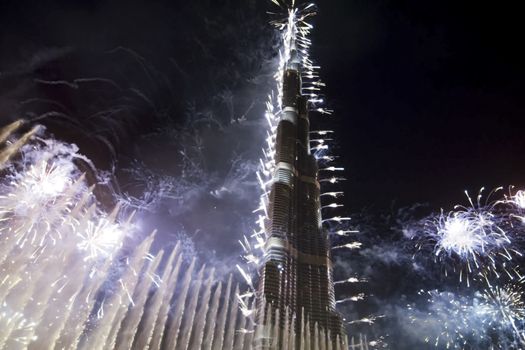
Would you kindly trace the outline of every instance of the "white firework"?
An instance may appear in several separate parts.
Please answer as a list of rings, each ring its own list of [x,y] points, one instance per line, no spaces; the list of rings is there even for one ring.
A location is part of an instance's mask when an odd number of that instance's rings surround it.
[[[512,264],[513,258],[518,252],[512,246],[512,238],[505,230],[504,219],[495,212],[495,207],[498,202],[487,204],[481,204],[482,188],[475,203],[465,191],[470,204],[470,207],[456,206],[453,211],[446,213],[442,211],[441,214],[425,222],[425,229],[415,234],[416,246],[421,250],[432,249],[437,260],[444,264],[447,276],[450,271],[458,272],[460,281],[465,281],[470,286],[471,277],[487,279],[488,274],[500,275],[504,274],[514,279]]]
[[[110,257],[121,247],[124,233],[121,226],[110,221],[102,217],[98,222],[88,221],[77,233],[78,237],[81,239],[77,246],[81,250],[87,253],[85,259],[96,259],[100,257]]]
[[[483,322],[493,328],[501,337],[509,334],[513,342],[520,344],[520,346],[525,346],[525,301],[523,297],[523,290],[520,288],[510,284],[502,287],[496,286],[487,288],[481,295],[481,302],[477,305],[476,310],[477,314],[485,321]]]

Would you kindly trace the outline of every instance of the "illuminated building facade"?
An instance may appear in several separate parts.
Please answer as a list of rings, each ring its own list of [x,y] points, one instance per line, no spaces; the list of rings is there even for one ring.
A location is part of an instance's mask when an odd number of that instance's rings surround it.
[[[302,95],[302,61],[293,38],[290,45],[290,56],[283,71],[282,90],[282,109],[276,133],[275,148],[275,167],[269,197],[269,201],[265,226],[266,236],[265,255],[260,267],[260,276],[257,288],[259,300],[258,307],[258,322],[267,322],[271,316],[271,323],[280,323],[281,329],[292,317],[298,336],[305,331],[298,328],[307,323],[311,326],[318,325],[333,337],[344,336],[342,320],[335,310],[335,302],[328,234],[322,227],[320,196],[320,185],[318,179],[318,167],[316,159],[310,151],[309,142],[310,123],[308,113],[308,97]],[[273,347],[264,339],[258,343],[258,348],[281,348],[274,343],[282,340],[273,340]],[[276,316],[275,310],[279,310],[280,316]],[[288,320],[284,313],[289,313]],[[298,340],[295,347],[300,347]]]

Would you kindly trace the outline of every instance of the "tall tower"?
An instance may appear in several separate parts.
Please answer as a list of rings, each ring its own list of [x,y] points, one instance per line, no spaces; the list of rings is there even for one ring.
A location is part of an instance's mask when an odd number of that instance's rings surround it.
[[[344,335],[341,317],[336,313],[329,240],[327,232],[322,227],[320,196],[320,187],[317,162],[309,147],[309,97],[302,94],[302,86],[304,63],[308,62],[299,49],[300,39],[294,10],[290,10],[290,18],[283,36],[287,52],[285,64],[282,68],[280,115],[276,133],[274,161],[275,165],[271,183],[265,228],[266,240],[263,258],[260,267],[260,277],[257,287],[259,300],[258,313],[264,315],[263,305],[271,308],[272,322],[276,322],[275,310],[279,309],[281,328],[283,322],[288,322],[283,315],[287,310],[294,319],[296,329],[301,324],[317,325],[335,337]]]

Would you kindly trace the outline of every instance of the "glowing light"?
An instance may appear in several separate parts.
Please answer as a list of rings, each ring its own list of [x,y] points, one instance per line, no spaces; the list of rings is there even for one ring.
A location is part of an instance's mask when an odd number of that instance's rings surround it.
[[[366,279],[361,279],[354,277],[347,278],[349,279],[334,282],[334,284],[339,285],[339,284],[354,283],[361,283],[369,281]]]
[[[20,185],[22,187],[26,187],[28,192],[32,193],[37,198],[49,199],[57,196],[72,182],[70,177],[72,169],[70,167],[60,166],[56,164],[49,164],[43,160],[37,165],[31,165],[31,167],[23,181]]]
[[[238,270],[241,274],[245,280],[245,281],[248,285],[249,286],[253,289],[253,283],[252,279],[249,274],[247,274],[241,266],[237,264],[236,266]]]
[[[441,237],[438,249],[435,254],[439,254],[443,250],[449,253],[453,252],[461,256],[465,256],[473,254],[476,252],[483,252],[485,244],[484,237],[478,233],[479,226],[477,221],[472,221],[470,218],[453,215],[455,216],[443,218],[443,224],[438,229],[438,233]]]
[[[331,167],[320,169],[318,170],[321,171],[344,171],[345,169],[341,167],[335,167],[331,166]]]
[[[316,155],[316,159],[325,161],[330,162],[334,161],[336,157],[334,156],[329,156],[325,155],[321,156]]]
[[[322,220],[322,222],[328,222],[333,221],[339,223],[345,221],[349,221],[352,219],[348,217],[344,217],[336,216],[334,217]]]
[[[365,295],[364,293],[360,293],[360,294],[346,298],[339,300],[336,301],[336,304],[339,304],[351,301],[354,302],[360,301],[365,299]]]
[[[328,182],[334,184],[338,183],[347,179],[340,177],[330,177],[332,178],[324,179],[320,179],[319,182]]]
[[[332,203],[321,207],[321,209],[330,208],[335,208],[342,207],[345,205],[334,203]]]
[[[98,223],[88,221],[85,228],[78,231],[78,235],[81,239],[77,246],[81,250],[85,251],[89,254],[84,259],[96,259],[100,257],[108,257],[113,255],[121,246],[124,232],[121,229],[119,225],[109,222],[105,219],[101,219]]]
[[[520,254],[511,248],[512,240],[505,230],[501,226],[501,220],[493,212],[494,205],[498,203],[487,205],[481,205],[481,198],[482,188],[475,204],[466,192],[471,207],[456,206],[456,210],[448,213],[441,212],[441,214],[427,221],[426,229],[416,235],[416,245],[420,250],[429,248],[433,250],[436,258],[443,262],[450,260],[453,264],[454,260],[460,263],[451,265],[451,270],[459,272],[459,279],[470,285],[470,275],[476,270],[475,276],[486,276],[489,272],[498,275],[498,270],[509,273],[506,267],[508,261],[512,261],[512,254]]]
[[[426,292],[429,296],[429,310],[420,311],[413,305],[408,305],[409,318],[413,327],[420,327],[425,331],[421,332],[425,343],[431,343],[437,348],[445,348],[462,349],[466,342],[472,340],[483,340],[484,335],[482,331],[476,327],[476,321],[473,317],[472,300],[464,297],[456,297],[455,293],[446,292],[431,291]],[[426,293],[422,290],[421,294]]]
[[[6,345],[10,345],[17,348],[26,346],[38,339],[34,334],[36,323],[26,319],[23,313],[10,310],[6,302],[4,302],[0,307],[0,348],[7,348]],[[10,333],[13,335],[8,338],[4,337],[6,333]]]
[[[525,302],[523,298],[523,291],[518,287],[512,285],[508,285],[503,287],[494,287],[486,289],[482,296],[482,300],[480,304],[476,306],[476,311],[478,315],[486,319],[486,323],[493,327],[501,332],[508,330],[514,335],[521,345],[525,345],[525,328],[523,322],[525,319]]]
[[[483,293],[476,293],[474,297],[460,296],[450,292],[429,291],[420,293],[429,295],[429,310],[419,310],[413,305],[408,305],[409,317],[413,325],[425,329],[425,342],[432,343],[438,348],[442,346],[455,349],[476,348],[489,348],[492,342],[490,334],[497,334],[499,345],[508,344],[509,348],[519,348],[525,344],[523,321],[525,314],[525,310],[521,291],[510,285],[502,288],[496,287],[489,288]]]
[[[376,316],[372,316],[366,317],[361,319],[348,322],[346,323],[351,324],[356,324],[363,323],[371,325],[369,324],[374,324],[377,320],[385,317],[385,315],[380,315]]]
[[[334,233],[339,236],[347,236],[352,233],[359,233],[359,231],[355,230],[337,230],[339,231],[335,231]]]
[[[324,150],[328,150],[329,148],[329,146],[324,144],[320,144],[316,146],[311,148],[311,149],[315,151]]]
[[[346,244],[334,246],[332,249],[349,249],[351,250],[356,249],[360,249],[363,243],[355,241],[357,242],[346,243]]]
[[[322,192],[321,197],[324,196],[330,196],[336,198],[337,198],[344,195],[344,192],[325,192],[327,193],[323,193]]]

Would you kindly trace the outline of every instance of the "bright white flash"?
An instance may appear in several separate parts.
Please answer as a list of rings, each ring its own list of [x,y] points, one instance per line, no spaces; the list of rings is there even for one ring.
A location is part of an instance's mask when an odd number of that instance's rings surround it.
[[[345,180],[345,178],[339,177],[330,177],[332,178],[322,179],[318,181],[321,182],[328,182],[334,184],[338,183]]]
[[[5,203],[5,205],[10,206],[14,209],[15,213],[24,215],[33,208],[43,207],[46,203],[54,200],[64,192],[64,190],[70,186],[72,182],[71,176],[73,171],[73,166],[65,162],[51,162],[46,159],[40,159],[38,163],[31,165],[27,171],[17,174],[17,178],[13,182],[13,189],[9,196],[4,197],[11,199],[16,203]]]
[[[85,226],[79,228],[78,235],[81,240],[78,245],[79,249],[87,252],[86,260],[112,256],[121,246],[123,232],[119,226],[119,225],[107,222],[105,219],[101,219],[98,223],[92,221],[88,221]]]
[[[27,176],[22,185],[27,186],[28,190],[32,191],[35,196],[42,197],[49,197],[56,196],[61,193],[71,182],[70,174],[72,169],[69,167],[63,166],[59,166],[56,164],[49,165],[46,161],[42,161],[38,164],[31,167],[30,171],[27,172]]]
[[[333,221],[339,223],[345,221],[349,221],[352,219],[349,217],[344,217],[336,216],[331,218],[325,219],[324,218],[323,222],[328,222]]]
[[[332,166],[327,168],[321,169],[319,170],[321,171],[344,171],[344,168],[340,167],[334,167]]]
[[[470,276],[485,276],[489,273],[499,276],[503,272],[510,277],[514,273],[510,263],[516,255],[522,254],[512,247],[516,239],[506,222],[505,218],[494,207],[503,201],[488,202],[489,194],[486,203],[482,203],[482,189],[474,201],[466,192],[470,207],[457,205],[453,211],[446,213],[442,212],[425,223],[425,230],[417,234],[417,245],[421,250],[426,246],[433,251],[436,258],[444,264],[446,274],[452,271],[459,274],[459,280],[464,281],[470,286]],[[499,188],[491,192],[491,194],[500,189]]]
[[[337,230],[339,231],[335,231],[334,233],[339,236],[347,236],[351,233],[359,233],[359,231],[355,230]]]
[[[335,246],[331,249],[351,249],[349,250],[357,249],[361,248],[362,244],[363,243],[359,242],[355,241],[357,242],[353,242],[342,245]]]
[[[469,255],[484,249],[484,242],[483,238],[478,231],[478,225],[468,218],[457,216],[453,216],[448,218],[443,222],[443,226],[439,229],[438,233],[441,237],[439,244],[439,248],[436,252],[437,256],[443,249],[449,253],[453,252],[461,256]]]
[[[344,193],[342,192],[325,192],[327,193],[323,193],[322,192],[321,197],[324,196],[330,196],[336,198],[340,196],[343,196]]]

